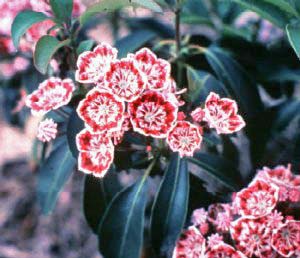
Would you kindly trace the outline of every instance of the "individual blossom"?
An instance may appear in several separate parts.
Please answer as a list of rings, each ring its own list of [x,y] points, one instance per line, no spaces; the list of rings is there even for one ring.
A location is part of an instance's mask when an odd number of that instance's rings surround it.
[[[231,223],[233,220],[232,207],[228,204],[216,203],[218,204],[213,204],[209,206],[208,211],[208,219],[215,227],[218,231],[223,232],[228,232],[230,228]]]
[[[167,87],[166,81],[170,76],[171,67],[169,63],[165,60],[156,57],[156,56],[151,50],[147,48],[143,48],[136,52],[134,55],[130,54],[129,57],[132,58],[132,57],[137,61],[139,69],[140,69],[146,78],[147,79],[146,84],[146,88],[150,90],[161,90]]]
[[[300,247],[300,221],[290,220],[285,223],[285,224],[278,228],[272,236],[272,246],[278,253],[284,257],[291,257]]]
[[[211,247],[211,249],[206,253],[205,258],[247,258],[244,254],[239,251],[236,250],[231,246],[223,242],[224,243],[219,243],[218,245]]]
[[[282,213],[276,210],[273,211],[269,214],[268,214],[266,218],[267,218],[267,222],[266,226],[267,226],[271,228],[276,229],[283,225],[283,221],[284,217],[283,217]]]
[[[207,122],[210,128],[215,128],[218,134],[228,134],[236,132],[240,130],[245,126],[245,122],[241,116],[237,114],[238,110],[237,105],[235,101],[228,98],[220,98],[218,94],[211,92],[207,98],[205,104],[205,115],[203,120]]]
[[[266,226],[266,217],[255,219],[250,219],[242,217],[232,223],[231,228],[231,235],[236,244],[236,248],[248,257],[253,257],[254,255],[259,258],[271,258],[273,255],[273,251],[271,245],[272,230]]]
[[[208,232],[209,228],[209,226],[207,222],[208,215],[204,208],[200,208],[193,211],[191,219],[191,222],[198,228],[202,235],[204,235]]]
[[[191,112],[191,116],[194,122],[195,122],[199,123],[203,121],[205,114],[204,110],[200,107],[197,108]]]
[[[79,55],[77,62],[77,69],[75,75],[76,81],[83,83],[93,83],[97,84],[102,82],[106,73],[109,69],[112,61],[117,60],[117,49],[113,47],[106,43],[102,42],[96,47],[95,47],[93,51],[86,51]]]
[[[123,122],[124,116],[125,106],[123,102],[118,101],[114,95],[108,92],[93,88],[79,104],[77,108],[77,112],[79,116],[85,123],[88,128],[95,132],[102,132],[100,133],[116,131],[120,130]]]
[[[279,188],[279,201],[286,201],[288,200],[293,201],[297,201],[298,190],[300,193],[300,181],[298,184],[296,178],[293,174],[291,170],[291,166],[289,165],[285,167],[280,165],[273,168],[264,167],[262,170],[259,170],[255,178],[258,179],[262,179],[266,181],[274,184],[278,186]]]
[[[219,244],[223,243],[223,236],[222,236],[217,233],[210,235],[207,239],[207,244],[208,248],[211,248]]]
[[[107,172],[111,165],[113,161],[114,155],[114,146],[111,139],[102,134],[96,134],[91,132],[85,129],[78,134],[77,133],[76,140],[76,144],[79,151],[78,164],[78,169],[85,173],[92,174],[97,177],[103,177]]]
[[[50,111],[56,109],[69,103],[72,97],[72,93],[75,88],[73,81],[70,79],[65,79],[63,80],[59,78],[51,77],[40,84],[37,90],[30,94],[26,99],[26,105],[30,108],[33,115],[41,115],[45,114]]]
[[[177,85],[174,79],[170,77],[166,81],[166,86],[161,92],[166,99],[174,104],[179,107],[184,105],[185,102],[184,101],[180,99],[181,95],[187,91],[187,89],[185,88],[178,91],[177,89]]]
[[[275,185],[262,180],[255,180],[249,187],[244,189],[238,193],[235,199],[236,204],[240,209],[240,213],[242,216],[246,216],[250,218],[256,218],[265,216],[271,213],[275,207],[278,201],[279,197],[279,188]]]
[[[170,101],[166,100],[164,96],[160,93],[155,91],[146,91],[143,95],[128,105],[128,110],[133,128],[133,130],[147,136],[151,136],[155,138],[162,138],[166,137],[168,133],[174,125],[177,117],[178,107]]]
[[[39,123],[37,134],[37,138],[41,141],[44,142],[48,142],[56,138],[57,132],[57,123],[54,122],[53,119],[45,119],[45,120]]]
[[[178,121],[175,126],[169,133],[167,138],[167,142],[170,147],[172,151],[176,152],[180,152],[179,153],[181,157],[186,156],[193,156],[194,152],[198,149],[200,149],[202,138],[198,127],[186,121]]]
[[[185,230],[179,240],[177,241],[176,246],[174,250],[172,258],[204,258],[205,246],[205,239],[196,227],[192,226]]]
[[[121,101],[131,102],[137,99],[141,95],[144,90],[145,86],[144,78],[141,74],[136,65],[133,59],[123,58],[124,59],[113,61],[111,64],[110,68],[107,72],[105,78],[106,87]]]

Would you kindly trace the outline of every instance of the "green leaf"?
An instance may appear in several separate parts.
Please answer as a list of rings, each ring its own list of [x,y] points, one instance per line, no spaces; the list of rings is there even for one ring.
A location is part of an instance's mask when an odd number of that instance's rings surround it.
[[[297,24],[289,24],[286,26],[286,30],[289,41],[292,47],[296,53],[299,59],[300,57],[300,23],[295,23]]]
[[[83,209],[86,221],[89,225],[96,235],[98,230],[100,221],[110,202],[113,198],[122,188],[118,179],[117,175],[114,171],[110,170],[104,178],[98,178],[91,175],[86,175],[84,184],[83,205]]]
[[[71,20],[73,7],[73,0],[50,0],[50,4],[53,12],[58,21],[63,22],[68,22]]]
[[[68,143],[70,150],[72,153],[73,157],[78,158],[78,154],[79,154],[76,144],[76,136],[80,131],[84,129],[84,123],[82,119],[80,119],[76,111],[77,110],[73,110],[69,118],[69,120],[67,126],[67,137]]]
[[[189,176],[186,159],[181,159],[177,153],[173,153],[168,167],[165,173],[153,206],[151,217],[151,235],[152,245],[155,251],[165,257],[171,257],[176,241],[178,238],[184,225],[186,217],[188,205],[189,191]]]
[[[208,62],[218,77],[224,84],[231,97],[235,99],[238,103],[241,110],[247,118],[254,117],[262,111],[263,107],[258,91],[257,85],[255,83],[241,66],[237,62],[219,48],[211,47],[205,50],[205,55]]]
[[[280,8],[279,7],[267,2],[264,0],[226,0],[235,2],[239,4],[247,9],[249,9],[257,13],[262,17],[268,20],[277,26],[283,28],[285,28],[286,24],[289,23],[290,17],[289,18],[289,13],[287,13]]]
[[[290,0],[263,0],[271,4],[275,5],[281,9],[283,11],[292,15],[297,16],[298,16],[298,14],[295,8],[291,2],[288,1]]]
[[[79,45],[76,51],[77,53],[77,55],[79,55],[84,52],[86,51],[90,51],[95,43],[95,41],[93,40],[84,40],[86,41],[82,41]]]
[[[54,37],[47,35],[40,38],[36,45],[34,55],[34,63],[37,70],[43,74],[46,74],[49,62],[51,61],[51,59],[58,49],[69,44],[70,43],[70,39],[64,40],[65,41],[60,41]]]
[[[237,191],[240,187],[239,186],[240,175],[239,171],[235,169],[231,163],[224,159],[220,157],[211,154],[203,153],[196,153],[193,158],[188,158],[189,161],[195,164],[204,170],[204,172],[207,172],[208,176],[210,176],[225,186],[229,189],[233,191]]]
[[[49,156],[41,166],[39,170],[37,186],[38,200],[42,210],[42,214],[49,214],[54,208],[59,194],[72,173],[75,165],[76,161],[72,156],[65,138],[57,147],[53,149]]]
[[[139,258],[141,254],[141,250],[143,242],[144,216],[147,198],[147,188],[146,179],[145,177],[120,192],[114,197],[106,211],[100,224],[98,233],[99,239],[99,248],[104,257],[109,258]]]
[[[156,33],[152,31],[148,30],[137,30],[139,31],[135,31],[132,33],[116,42],[116,47],[119,51],[118,52],[118,57],[121,58],[126,56],[127,54],[136,50],[142,46],[147,42],[152,39],[156,36]]]
[[[300,101],[296,99],[289,99],[279,106],[278,110],[277,111],[272,130],[272,134],[273,133],[275,137],[278,133],[286,128],[294,118],[300,115]]]
[[[51,18],[40,12],[35,12],[30,10],[26,10],[19,13],[18,14],[15,18],[12,25],[11,30],[12,39],[15,47],[18,48],[20,39],[26,32],[30,27],[36,23],[38,23]]]
[[[82,25],[86,23],[90,18],[99,13],[104,12],[112,12],[123,8],[132,6],[133,7],[143,7],[151,10],[157,12],[162,12],[162,10],[160,6],[152,0],[103,0],[99,3],[97,3],[88,8],[80,17],[80,22]]]

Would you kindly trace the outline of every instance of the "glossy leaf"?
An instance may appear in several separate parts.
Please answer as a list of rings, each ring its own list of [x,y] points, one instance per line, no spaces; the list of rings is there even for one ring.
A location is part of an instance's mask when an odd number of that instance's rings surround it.
[[[100,224],[98,233],[99,239],[99,248],[104,257],[109,258],[139,258],[141,254],[141,250],[143,242],[144,216],[147,198],[147,181],[145,176],[134,184],[120,192],[114,197],[106,211]]]
[[[288,100],[281,105],[279,107],[276,113],[275,122],[274,120],[273,129],[273,133],[277,133],[285,129],[289,125],[292,120],[298,116],[300,116],[300,101],[296,99],[291,99],[293,100]]]
[[[58,21],[63,22],[70,21],[71,19],[73,7],[73,0],[50,0],[50,4],[53,12]]]
[[[58,49],[69,44],[71,40],[67,39],[69,40],[60,41],[54,37],[47,35],[40,38],[36,45],[34,55],[34,63],[37,70],[43,74],[46,74],[49,63],[51,59]]]
[[[98,178],[91,175],[86,175],[84,184],[83,207],[85,218],[87,222],[95,234],[97,233],[100,221],[104,213],[110,202],[113,198],[122,188],[119,181],[116,173],[111,169],[104,178]]]
[[[79,55],[84,52],[86,51],[90,51],[95,43],[95,41],[93,40],[84,40],[86,41],[82,41],[79,45],[76,51],[77,53],[77,55]]]
[[[268,20],[279,27],[284,28],[289,21],[289,13],[286,12],[277,6],[264,0],[228,0],[234,2],[235,2],[246,8],[258,13],[260,16]]]
[[[102,1],[93,5],[86,10],[80,17],[80,22],[81,24],[85,24],[90,18],[99,13],[104,12],[112,12],[123,8],[132,6],[133,7],[143,7],[151,10],[157,12],[161,12],[162,10],[160,6],[152,0],[113,0],[115,1],[107,0],[102,0]]]
[[[142,46],[147,42],[153,38],[155,37],[156,33],[152,31],[148,30],[137,30],[139,31],[135,31],[132,33],[116,42],[116,47],[119,51],[118,52],[118,57],[121,58],[125,57],[129,52],[133,52]]]
[[[289,41],[291,45],[298,57],[299,59],[300,57],[300,23],[296,23],[298,24],[289,24],[286,26],[286,30]]]
[[[239,188],[240,175],[238,170],[229,162],[220,157],[211,154],[203,153],[196,153],[193,158],[188,158],[188,160],[203,169],[203,171],[207,173],[207,175],[213,178],[225,186],[229,189],[233,191],[237,191]]]
[[[187,162],[185,159],[181,159],[177,153],[173,153],[168,167],[165,173],[153,206],[151,217],[151,235],[152,245],[155,251],[162,256],[170,257],[175,245],[176,241],[178,238],[185,223],[188,205],[189,191],[189,175],[187,166]]]
[[[297,16],[298,16],[298,14],[294,6],[291,2],[292,1],[286,0],[264,0],[264,1],[277,6],[278,7],[283,11],[292,15]]]
[[[48,214],[54,209],[57,199],[65,184],[71,175],[73,171],[76,161],[72,156],[65,138],[57,147],[53,149],[49,156],[44,162],[41,166],[39,170],[37,186],[38,200],[41,207],[42,213]]]
[[[78,158],[78,154],[79,154],[76,144],[76,136],[80,131],[84,129],[84,123],[82,119],[81,120],[77,114],[76,110],[75,110],[71,113],[67,126],[67,137],[68,143],[70,150],[72,153],[73,157]]]
[[[19,44],[21,38],[31,26],[35,24],[46,20],[50,18],[49,17],[43,13],[29,10],[26,10],[19,13],[18,14],[15,18],[12,25],[11,30],[12,39],[15,47],[18,48]]]
[[[255,83],[241,66],[233,59],[227,54],[218,48],[211,47],[205,50],[205,55],[207,60],[218,77],[224,84],[231,97],[237,101],[240,108],[247,118],[251,117],[255,117],[261,111],[263,107],[258,91],[257,85]]]

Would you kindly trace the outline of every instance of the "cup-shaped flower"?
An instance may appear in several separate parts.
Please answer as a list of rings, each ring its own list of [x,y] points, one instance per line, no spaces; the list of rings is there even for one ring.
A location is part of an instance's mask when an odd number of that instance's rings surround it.
[[[179,240],[177,241],[175,249],[174,249],[172,258],[188,258],[193,257],[202,258],[206,257],[204,256],[206,245],[206,241],[202,234],[199,231],[195,226],[192,226],[185,230]]]
[[[237,208],[239,206],[239,211],[242,216],[246,216],[250,218],[257,218],[265,216],[271,213],[275,207],[279,199],[279,188],[275,185],[262,180],[256,180],[248,187],[237,193],[235,200]]]
[[[103,177],[107,172],[111,165],[113,161],[114,155],[114,146],[111,139],[102,134],[96,134],[91,132],[85,129],[79,133],[76,137],[76,141],[77,147],[79,151],[78,164],[78,169],[85,173],[92,174],[97,177]]]
[[[205,110],[204,108],[205,114],[204,119],[208,124],[210,128],[215,128],[218,134],[230,134],[236,132],[240,130],[245,126],[245,122],[241,116],[237,114],[238,110],[237,105],[235,101],[228,98],[221,98],[218,94],[211,92],[207,98],[205,104]]]
[[[106,86],[120,101],[124,101],[131,102],[137,99],[142,93],[144,91],[145,85],[144,77],[143,77],[138,69],[134,60],[129,58],[123,58],[123,59],[112,62],[110,68],[106,74],[105,78],[105,82]]]
[[[87,95],[78,105],[77,112],[79,116],[85,123],[88,128],[93,131],[100,133],[116,131],[120,130],[124,119],[125,104],[116,99],[114,95],[108,92],[94,88]]]
[[[75,88],[73,81],[69,79],[65,79],[63,80],[59,78],[51,77],[40,84],[37,90],[36,90],[31,94],[27,96],[26,101],[26,105],[30,108],[33,115],[43,115],[52,110],[57,109],[62,106],[68,104],[72,97],[72,93]]]
[[[143,95],[133,102],[129,103],[128,108],[129,113],[131,120],[133,130],[147,136],[151,136],[155,138],[165,138],[174,125],[177,117],[178,107],[173,103],[165,99],[165,98],[161,93],[154,91],[146,91]]]
[[[180,152],[179,153],[181,157],[186,156],[193,156],[194,152],[198,149],[200,149],[201,143],[202,141],[202,137],[200,133],[199,127],[190,123],[191,122],[183,121],[178,121],[175,126],[169,133],[167,137],[167,142],[170,147],[172,151],[176,152]]]
[[[109,70],[111,62],[117,58],[117,49],[113,48],[113,47],[106,43],[102,42],[92,51],[86,51],[79,55],[77,62],[77,69],[75,75],[76,81],[83,83],[95,83],[95,84],[103,82],[105,74]]]
[[[146,78],[146,88],[150,90],[161,90],[167,87],[167,81],[170,76],[170,74],[171,68],[170,63],[163,59],[157,57],[151,50],[147,48],[143,48],[135,53],[134,55],[130,53],[129,57],[132,58],[132,57],[137,61],[138,65],[139,68]]]

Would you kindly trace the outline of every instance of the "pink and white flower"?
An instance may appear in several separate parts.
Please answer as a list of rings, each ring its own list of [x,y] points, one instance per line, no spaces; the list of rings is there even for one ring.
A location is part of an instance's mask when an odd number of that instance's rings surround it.
[[[196,227],[192,226],[185,230],[179,240],[177,241],[176,246],[174,250],[172,258],[204,258],[205,249],[206,243],[205,244],[205,239]]]
[[[179,153],[181,157],[186,156],[193,156],[194,152],[198,149],[200,149],[202,138],[198,127],[186,121],[178,121],[175,126],[169,133],[167,138],[167,142],[171,149],[171,150],[175,152],[179,152]]]
[[[232,223],[231,228],[231,235],[236,244],[236,248],[248,257],[254,256],[260,258],[269,258],[273,257],[273,251],[271,245],[272,230],[266,226],[266,217],[255,219],[250,219],[242,217]]]
[[[242,216],[246,216],[250,218],[257,218],[265,216],[271,213],[275,207],[278,201],[279,197],[279,188],[275,185],[274,185],[262,180],[255,180],[249,187],[244,189],[237,194],[235,200],[236,204],[240,209],[239,211]]]
[[[133,127],[133,130],[147,136],[151,136],[155,138],[165,138],[174,125],[177,117],[178,107],[171,102],[165,99],[165,98],[161,93],[154,91],[146,91],[143,95],[133,102],[129,103],[128,108],[129,113]]]
[[[37,90],[27,96],[26,101],[26,105],[30,108],[33,115],[41,115],[45,114],[50,111],[57,109],[69,103],[72,97],[72,94],[75,89],[74,82],[70,79],[65,79],[63,80],[59,78],[51,77],[40,84]]]
[[[202,122],[205,116],[205,111],[200,107],[197,108],[191,112],[191,116],[194,122],[198,123]]]
[[[79,55],[77,62],[77,68],[75,76],[76,81],[83,83],[93,83],[97,84],[103,82],[106,73],[110,68],[111,62],[117,59],[117,53],[118,53],[117,49],[113,47],[106,43],[102,42],[92,51],[86,51]]]
[[[56,138],[57,132],[57,123],[54,122],[53,119],[45,119],[45,120],[40,122],[38,128],[37,137],[40,141],[44,142],[48,142]]]
[[[85,173],[92,174],[97,177],[102,177],[106,174],[110,167],[113,161],[114,157],[114,146],[111,139],[102,134],[96,134],[91,132],[85,129],[79,133],[76,137],[76,141],[77,147],[79,151],[78,164],[78,169]]]
[[[237,114],[238,110],[237,105],[235,101],[228,98],[220,98],[218,94],[211,92],[207,98],[205,104],[205,110],[204,108],[205,115],[203,120],[207,122],[210,128],[215,128],[218,134],[230,134],[236,132],[240,130],[245,126],[245,122],[241,116]]]
[[[161,90],[167,87],[166,81],[170,76],[170,69],[171,71],[170,63],[165,60],[156,57],[156,56],[151,50],[147,48],[143,48],[138,51],[134,54],[135,55],[131,54],[129,56],[131,59],[132,57],[137,61],[139,69],[143,73],[147,80],[146,81],[146,89],[153,90]]]
[[[85,123],[88,128],[96,133],[103,133],[116,131],[120,130],[124,119],[125,106],[123,102],[118,101],[114,95],[108,92],[94,88],[87,95],[79,104],[77,108],[77,112],[79,116]]]
[[[135,100],[140,97],[145,88],[145,82],[143,77],[138,69],[134,60],[129,58],[125,58],[120,60],[114,61],[111,64],[110,68],[107,72],[105,78],[105,82],[106,86],[110,91],[112,93],[121,101],[131,102]]]
[[[284,257],[291,257],[296,251],[300,249],[300,221],[290,220],[285,223],[285,224],[278,228],[272,236],[272,246],[278,253]]]
[[[205,258],[247,258],[244,254],[239,251],[236,250],[231,246],[222,242],[224,243],[219,243],[219,244],[213,247],[206,253]]]

